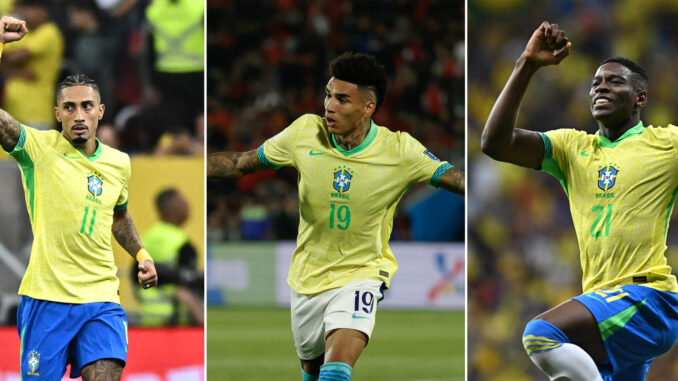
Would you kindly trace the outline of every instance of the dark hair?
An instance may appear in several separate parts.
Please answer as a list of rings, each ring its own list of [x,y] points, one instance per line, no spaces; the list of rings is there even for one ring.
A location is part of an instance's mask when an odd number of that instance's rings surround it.
[[[361,53],[345,52],[333,60],[330,64],[330,75],[340,80],[356,84],[359,88],[371,90],[376,94],[376,101],[375,114],[381,105],[385,95],[387,84],[386,73],[383,65],[379,64],[373,56]]]
[[[640,65],[633,61],[629,59],[621,57],[612,57],[604,60],[600,65],[601,66],[608,63],[618,63],[624,66],[642,78],[642,85],[647,89],[647,84],[649,80],[646,72]]]
[[[63,90],[68,87],[77,86],[87,86],[92,87],[96,94],[100,96],[99,88],[96,82],[84,74],[76,74],[68,76],[62,81],[58,84],[57,88],[56,97],[58,103],[60,97]]]
[[[159,212],[163,212],[162,211],[164,207],[167,202],[168,201],[179,194],[177,190],[174,188],[169,188],[162,190],[156,197],[155,201],[156,207]]]

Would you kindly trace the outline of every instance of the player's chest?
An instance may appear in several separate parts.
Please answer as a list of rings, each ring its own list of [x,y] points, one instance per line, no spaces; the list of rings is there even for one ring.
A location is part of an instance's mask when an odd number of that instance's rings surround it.
[[[83,205],[103,209],[113,209],[118,199],[124,185],[122,180],[113,167],[103,162],[90,162],[84,157],[61,152],[53,152],[35,165],[35,190],[40,197],[64,204]]]
[[[407,176],[397,160],[370,158],[358,158],[344,157],[337,155],[328,154],[315,157],[298,166],[299,176],[299,189],[302,197],[324,202],[330,200],[360,203],[366,208],[380,208],[393,202],[394,198],[399,197],[408,185],[405,180]]]
[[[642,197],[651,193],[666,192],[670,193],[677,184],[678,175],[675,152],[669,149],[664,150],[639,144],[625,147],[589,149],[582,149],[578,150],[569,171],[568,179],[575,192],[580,192],[593,198],[608,199],[617,198],[621,196]]]

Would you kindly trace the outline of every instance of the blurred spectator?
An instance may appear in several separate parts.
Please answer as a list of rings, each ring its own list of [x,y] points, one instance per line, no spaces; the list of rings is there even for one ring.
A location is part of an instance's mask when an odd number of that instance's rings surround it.
[[[142,237],[143,244],[154,260],[160,281],[158,287],[137,292],[141,302],[139,311],[142,325],[148,326],[171,325],[185,325],[189,324],[202,326],[204,321],[203,302],[202,298],[204,276],[202,272],[198,270],[196,248],[189,242],[187,234],[180,228],[189,217],[188,203],[176,189],[167,189],[160,192],[156,198],[156,207],[159,214],[160,220],[145,232]]]
[[[21,0],[16,3],[16,12],[19,18],[25,20],[29,33],[20,41],[6,46],[3,53],[2,62],[2,73],[7,78],[5,86],[5,96],[2,108],[13,116],[16,120],[36,128],[49,129],[53,127],[55,123],[53,111],[55,100],[55,92],[64,46],[63,36],[57,25],[50,20],[48,0]]]
[[[675,20],[678,15],[678,2],[655,0],[638,3],[631,1],[550,1],[546,2],[478,0],[469,2],[468,53],[468,152],[469,158],[468,239],[468,380],[530,380],[543,378],[541,372],[531,363],[522,346],[521,337],[525,324],[539,313],[581,293],[581,272],[578,248],[566,195],[558,181],[548,175],[493,161],[479,152],[480,134],[492,106],[508,78],[515,62],[535,28],[544,20],[556,23],[566,32],[573,46],[570,55],[560,66],[542,69],[531,83],[521,105],[518,127],[539,131],[568,127],[593,133],[598,129],[588,107],[587,98],[593,74],[603,59],[619,55],[635,60],[647,70],[650,78],[649,93],[652,101],[640,116],[648,124],[665,125],[678,119],[676,89],[678,69],[675,65],[678,49]],[[678,380],[678,351],[674,350],[656,359],[647,380]],[[669,228],[667,257],[675,272],[678,267],[678,240],[674,228]]]
[[[104,144],[117,149],[119,148],[119,140],[118,133],[114,126],[110,124],[101,124],[97,129],[97,138]]]
[[[275,135],[304,113],[323,114],[323,93],[327,80],[327,66],[330,60],[346,50],[372,54],[385,66],[390,83],[384,103],[374,117],[374,123],[410,133],[440,158],[464,170],[464,1],[303,1],[269,1],[230,1],[208,2],[207,151],[244,151],[257,148],[266,139]],[[292,218],[291,208],[299,208],[296,192],[297,173],[293,169],[283,168],[277,171],[265,171],[233,181],[208,182],[208,220],[211,224],[209,239],[231,235],[245,239],[295,239],[299,220]],[[395,238],[409,237],[406,212],[400,211],[404,224],[394,226]],[[261,185],[265,188],[267,198],[254,201],[250,194]],[[452,236],[463,240],[463,223],[441,228],[458,229]],[[239,224],[223,215],[225,210],[240,218]],[[454,216],[462,222],[464,201],[460,198],[461,211]],[[222,197],[228,200],[228,208],[223,208]]]

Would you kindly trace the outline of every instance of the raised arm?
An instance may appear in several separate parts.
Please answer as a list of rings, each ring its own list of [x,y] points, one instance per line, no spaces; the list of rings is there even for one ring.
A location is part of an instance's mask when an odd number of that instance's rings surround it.
[[[270,169],[259,158],[255,149],[247,152],[221,152],[207,155],[207,177],[216,177],[235,178],[267,169]]]
[[[451,168],[444,172],[439,181],[439,187],[449,191],[457,194],[464,195],[465,193],[465,173],[453,168]]]
[[[543,66],[559,64],[569,53],[570,45],[563,31],[558,29],[557,24],[551,24],[545,21],[539,27],[532,35],[524,51],[518,60],[508,81],[495,103],[486,123],[481,138],[481,147],[484,153],[496,160],[503,161],[530,168],[539,168],[544,154],[544,146],[541,138],[537,132],[515,128],[516,121],[520,105],[530,80],[536,71]]]
[[[121,247],[138,260],[138,279],[143,288],[148,288],[157,285],[158,281],[157,273],[152,259],[136,258],[137,255],[143,248],[142,244],[131,217],[126,208],[114,212],[112,228],[112,232],[116,240],[121,246]]]
[[[16,120],[11,115],[0,109],[0,144],[6,152],[12,151],[18,142],[20,135],[20,127]],[[0,43],[4,44],[14,41],[20,40],[28,31],[26,27],[25,22],[9,16],[3,16],[0,20]],[[0,55],[3,49],[0,46]]]

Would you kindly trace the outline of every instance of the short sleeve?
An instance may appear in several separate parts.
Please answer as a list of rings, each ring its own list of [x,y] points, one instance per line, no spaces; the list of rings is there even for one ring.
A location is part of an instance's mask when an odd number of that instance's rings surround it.
[[[570,129],[559,129],[543,133],[539,132],[544,144],[544,156],[539,170],[549,173],[559,180],[568,194],[567,179],[566,174],[570,164],[569,154],[573,151],[570,146],[576,139],[576,134],[580,133],[584,134],[586,133]]]
[[[131,177],[131,166],[129,156],[124,155],[126,162],[123,168],[123,183],[120,194],[116,203],[116,205],[113,210],[116,211],[127,209],[128,199],[128,187],[129,181]]]
[[[267,140],[257,151],[259,159],[266,165],[273,168],[279,168],[283,166],[295,166],[294,154],[294,150],[298,142],[298,138],[304,126],[308,123],[310,118],[318,116],[308,114],[301,117],[296,120],[282,131],[273,137]]]
[[[426,182],[437,187],[440,179],[444,172],[453,167],[450,163],[440,160],[420,143],[409,134],[401,131],[399,134],[401,146],[401,156],[407,168],[411,183]]]
[[[23,167],[31,165],[36,161],[38,157],[42,155],[50,139],[51,135],[58,134],[56,131],[41,131],[24,125],[19,123],[21,131],[19,139],[13,150],[9,152],[4,151],[10,155]]]

